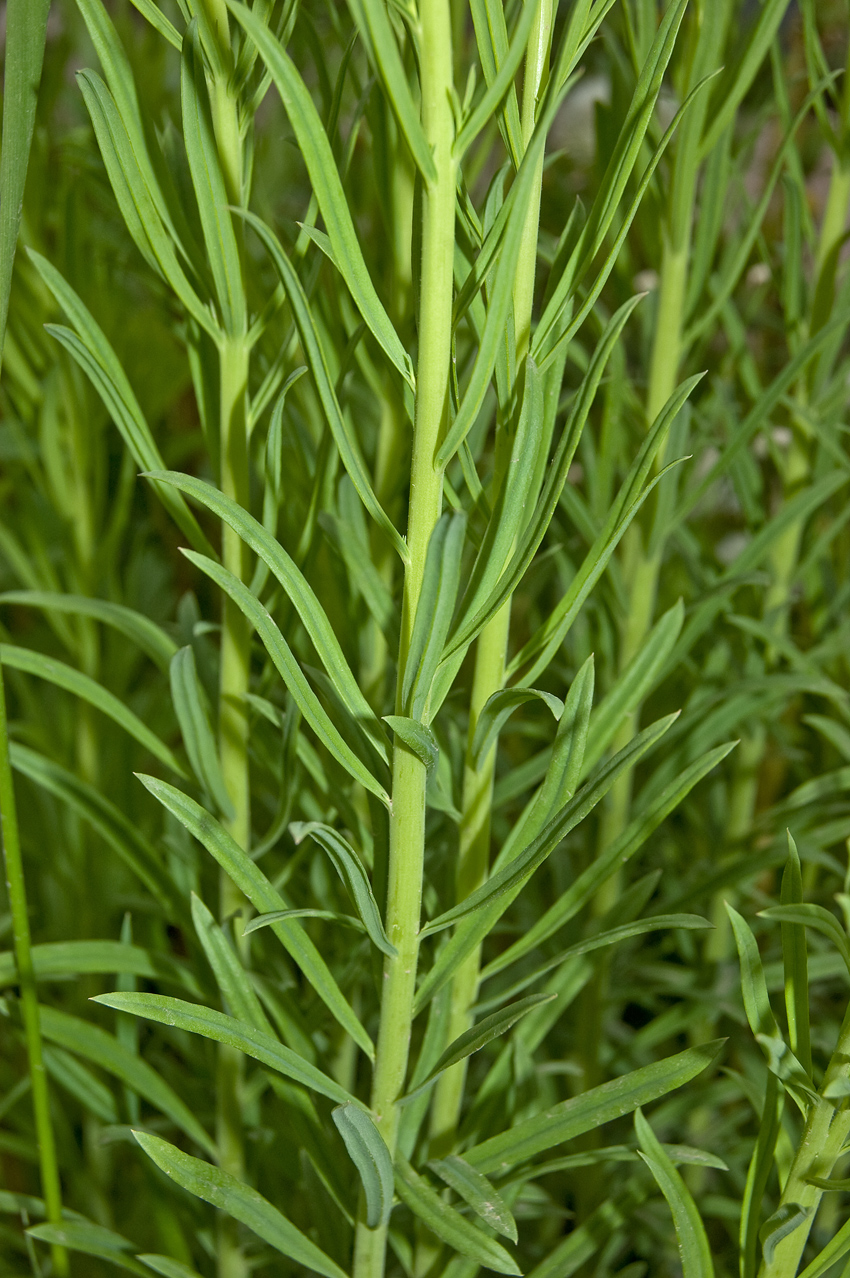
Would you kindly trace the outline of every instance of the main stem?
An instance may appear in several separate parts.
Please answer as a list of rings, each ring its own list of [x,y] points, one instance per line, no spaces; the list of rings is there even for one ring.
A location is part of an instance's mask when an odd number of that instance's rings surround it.
[[[442,473],[433,460],[443,431],[448,394],[451,347],[456,167],[452,152],[454,129],[451,105],[452,73],[451,13],[449,0],[421,0],[420,21],[422,123],[435,163],[436,178],[424,184],[423,194],[417,386],[407,539],[409,554],[405,575],[399,656],[397,710],[401,711],[400,696],[412,627],[422,584],[428,544],[442,508]],[[374,1118],[390,1151],[394,1153],[398,1123],[398,1101],[402,1093],[407,1068],[418,955],[424,849],[426,766],[399,741],[394,748],[386,929],[398,955],[385,960],[380,1020],[371,1101]],[[362,1207],[356,1229],[354,1278],[383,1278],[386,1249],[386,1226],[369,1230]]]
[[[457,901],[464,899],[486,879],[489,867],[492,804],[496,756],[495,743],[477,769],[472,762],[472,744],[478,720],[489,697],[503,686],[511,615],[510,597],[481,633],[477,643],[469,717],[467,752],[464,773],[456,886]],[[517,370],[522,370],[529,347],[535,279],[541,190],[544,157],[541,151],[522,237],[513,294]],[[529,39],[526,61],[521,123],[524,147],[529,143],[534,130],[539,90],[548,67],[553,15],[553,0],[540,0]],[[435,1089],[430,1121],[431,1153],[447,1153],[459,1121],[468,1063],[466,1059],[442,1074]],[[481,962],[480,945],[467,957],[453,978],[446,1040],[451,1042],[471,1026],[470,1010],[477,992]],[[510,453],[510,441],[498,440],[496,489],[501,478],[500,457]]]
[[[26,892],[10,756],[3,674],[0,666],[0,821],[9,905],[12,918],[15,956],[30,1076],[42,1190],[48,1222],[58,1226],[62,1224],[62,1206],[60,1180],[51,1118],[47,1077],[43,1061],[36,983],[32,955]],[[69,1273],[67,1252],[64,1247],[54,1245],[51,1249],[54,1273],[62,1278]]]

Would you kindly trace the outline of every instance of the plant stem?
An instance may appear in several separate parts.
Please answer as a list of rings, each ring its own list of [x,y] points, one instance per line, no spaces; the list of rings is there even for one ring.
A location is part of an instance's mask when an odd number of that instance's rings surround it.
[[[405,574],[398,670],[397,712],[401,712],[401,692],[413,621],[422,586],[428,544],[442,508],[442,474],[433,461],[444,426],[447,405],[451,349],[456,168],[452,152],[454,125],[451,107],[452,69],[451,13],[449,0],[422,0],[420,14],[422,123],[436,165],[436,179],[425,183],[423,195],[417,388],[408,523],[409,560]],[[399,741],[394,747],[386,930],[398,956],[385,960],[380,1022],[371,1098],[373,1114],[388,1148],[394,1153],[398,1120],[397,1100],[401,1097],[407,1067],[418,956],[425,827],[425,765]],[[385,1265],[386,1227],[368,1229],[362,1205],[356,1231],[354,1278],[381,1278]]]
[[[780,1205],[795,1204],[809,1210],[808,1218],[777,1244],[770,1263],[762,1262],[758,1278],[794,1278],[824,1191],[810,1182],[812,1178],[828,1179],[850,1133],[850,1110],[845,1099],[836,1106],[823,1096],[831,1084],[847,1081],[850,1052],[850,1011],[847,1012],[840,1032],[838,1042],[823,1080],[820,1096],[810,1105],[803,1133],[783,1190]]]
[[[472,764],[472,745],[478,720],[488,699],[503,686],[511,616],[510,597],[481,633],[477,643],[469,716],[467,749],[463,784],[455,899],[461,901],[485,881],[489,867],[492,805],[497,745],[496,741],[477,769]],[[513,291],[516,368],[521,370],[530,344],[544,157],[542,151],[535,172],[534,188],[525,220]],[[529,39],[526,59],[521,124],[523,145],[527,147],[534,130],[539,91],[548,68],[553,18],[553,0],[539,0]],[[438,1157],[449,1150],[459,1120],[468,1062],[466,1058],[443,1074],[435,1087],[430,1123],[431,1149]],[[470,1008],[476,996],[481,962],[480,945],[468,956],[453,978],[446,1041],[452,1041],[471,1026]],[[498,464],[510,451],[510,442],[500,438],[497,442],[496,498],[505,467]]]
[[[36,982],[32,958],[26,891],[11,765],[3,674],[0,666],[0,821],[9,905],[12,918],[15,959],[20,990],[21,1009],[28,1057],[42,1190],[48,1222],[58,1226],[62,1224],[62,1205],[60,1179],[50,1112],[48,1082],[43,1060]],[[68,1256],[64,1247],[53,1245],[51,1250],[54,1272],[62,1278],[69,1273]]]

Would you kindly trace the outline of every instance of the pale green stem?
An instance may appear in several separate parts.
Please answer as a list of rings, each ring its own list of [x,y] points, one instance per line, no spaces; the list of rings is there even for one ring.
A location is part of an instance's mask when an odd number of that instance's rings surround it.
[[[469,715],[467,755],[464,774],[456,885],[457,900],[462,900],[486,879],[489,867],[491,816],[496,757],[496,743],[476,769],[472,764],[472,743],[478,719],[489,697],[503,686],[511,615],[510,598],[483,630],[478,640]],[[533,192],[524,226],[513,291],[516,364],[518,371],[523,367],[530,341],[539,230],[539,216],[544,157],[542,151],[536,168]],[[553,17],[553,0],[539,0],[527,50],[521,120],[523,143],[527,147],[534,130],[539,92],[548,67]],[[466,1059],[443,1073],[435,1089],[430,1122],[432,1153],[447,1152],[459,1120],[468,1064]],[[451,1042],[471,1025],[470,1009],[476,997],[481,961],[480,945],[469,955],[453,977],[447,1039]],[[505,455],[510,453],[510,440],[497,440],[497,486]]]
[[[845,1099],[836,1106],[822,1096],[832,1083],[847,1081],[850,1055],[850,1012],[844,1021],[836,1048],[826,1072],[818,1100],[810,1106],[805,1127],[783,1190],[780,1206],[794,1203],[810,1211],[807,1219],[778,1243],[769,1264],[763,1261],[759,1271],[759,1278],[795,1278],[823,1191],[809,1182],[814,1178],[828,1180],[850,1134],[850,1110]]]
[[[58,1226],[62,1223],[61,1187],[50,1110],[48,1082],[43,1060],[36,981],[33,964],[25,882],[10,756],[4,685],[0,667],[0,820],[9,906],[12,919],[15,957],[20,994],[21,1010],[28,1058],[42,1190],[48,1222]],[[64,1247],[54,1245],[51,1250],[54,1272],[62,1278],[69,1273],[67,1252]]]
[[[448,394],[451,347],[456,169],[452,153],[454,126],[451,107],[452,67],[451,13],[449,0],[421,0],[420,29],[422,123],[436,167],[436,179],[425,183],[423,194],[417,387],[407,539],[410,562],[406,565],[398,670],[397,711],[402,711],[400,696],[413,621],[421,590],[429,540],[441,513],[442,474],[434,459],[444,425]],[[424,850],[426,769],[422,762],[399,742],[394,748],[386,928],[398,955],[385,960],[379,1029],[371,1098],[372,1112],[388,1148],[394,1153],[398,1123],[398,1101],[403,1091],[408,1059],[418,956]],[[354,1278],[383,1278],[386,1249],[386,1227],[368,1229],[362,1203],[355,1238]]]

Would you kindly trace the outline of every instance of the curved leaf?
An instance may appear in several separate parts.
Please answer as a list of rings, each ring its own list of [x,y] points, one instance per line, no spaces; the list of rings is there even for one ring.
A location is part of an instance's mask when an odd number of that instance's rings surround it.
[[[520,687],[516,688],[510,687],[502,689],[492,694],[484,706],[476,724],[472,747],[472,766],[477,770],[494,742],[515,710],[530,701],[536,700],[543,701],[557,721],[564,711],[564,703],[557,696],[537,689]]]
[[[430,1161],[427,1165],[471,1207],[483,1222],[516,1244],[518,1240],[516,1223],[510,1209],[489,1180],[479,1171],[457,1155],[450,1155],[444,1159]]]
[[[366,1200],[368,1228],[375,1229],[388,1223],[393,1204],[393,1166],[389,1150],[371,1118],[358,1106],[350,1102],[332,1110],[332,1118],[358,1171]]]
[[[641,1155],[649,1167],[670,1207],[676,1232],[682,1264],[683,1278],[714,1278],[714,1268],[705,1229],[693,1198],[665,1149],[655,1136],[639,1107],[635,1113],[635,1128],[641,1149]]]
[[[35,607],[52,612],[90,617],[112,627],[136,644],[143,651],[162,669],[167,669],[170,661],[177,649],[177,645],[163,629],[143,614],[131,608],[106,600],[56,591],[28,590],[13,590],[0,593],[0,604]]]
[[[310,837],[323,848],[330,858],[374,945],[388,957],[396,957],[398,951],[388,940],[366,871],[353,848],[338,832],[328,825],[317,822],[291,823],[290,830],[296,843],[300,843],[305,837]]]

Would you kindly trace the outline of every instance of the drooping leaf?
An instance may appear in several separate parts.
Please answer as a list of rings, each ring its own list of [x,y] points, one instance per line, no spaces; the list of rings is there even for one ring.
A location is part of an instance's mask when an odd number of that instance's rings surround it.
[[[312,838],[329,856],[374,945],[387,956],[395,957],[398,951],[388,940],[366,871],[355,851],[343,836],[331,827],[320,822],[292,823],[290,829],[296,843],[307,837]]]
[[[366,1200],[368,1228],[375,1229],[388,1223],[393,1203],[393,1170],[392,1159],[383,1138],[368,1114],[358,1106],[349,1102],[332,1110],[332,1118],[358,1171]]]
[[[544,703],[556,719],[560,719],[565,704],[555,695],[534,688],[510,687],[495,692],[487,701],[477,721],[472,748],[472,763],[474,768],[480,768],[481,762],[486,756],[492,744],[501,733],[505,725],[515,709],[531,701],[538,700]]]
[[[277,1251],[306,1269],[320,1274],[327,1278],[346,1278],[343,1270],[254,1189],[222,1169],[194,1158],[154,1135],[138,1131],[133,1133],[139,1144],[157,1166],[184,1189],[216,1207],[243,1224]]]
[[[112,627],[136,644],[143,651],[162,669],[167,669],[170,661],[177,649],[177,645],[161,627],[140,612],[108,600],[54,591],[24,590],[14,590],[0,593],[0,604],[41,608],[47,612],[90,617]]]
[[[439,755],[439,747],[433,731],[427,726],[413,719],[397,715],[387,715],[382,718],[398,737],[420,760],[425,766],[429,773],[437,766]]]

